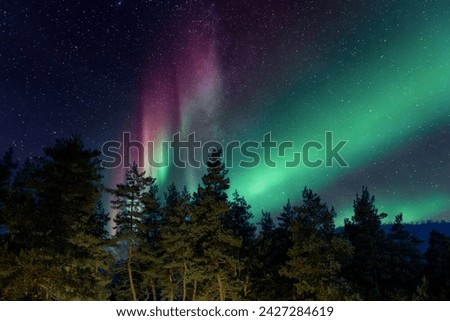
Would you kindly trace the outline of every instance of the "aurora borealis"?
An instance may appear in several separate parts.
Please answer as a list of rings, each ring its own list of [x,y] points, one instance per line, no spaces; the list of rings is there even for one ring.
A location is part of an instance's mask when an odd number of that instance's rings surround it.
[[[232,186],[251,204],[256,217],[263,208],[277,215],[289,197],[294,204],[306,184],[337,209],[339,226],[343,217],[351,215],[353,197],[365,184],[375,196],[378,209],[389,214],[389,220],[401,211],[406,221],[450,218],[450,4],[447,0],[313,1],[96,1],[91,2],[22,1],[0,4],[0,98],[0,152],[12,145],[20,159],[39,155],[40,146],[50,144],[54,138],[80,132],[90,147],[100,149],[105,141],[119,139],[124,131],[130,131],[134,140],[154,141],[156,146],[179,131],[184,138],[193,131],[201,141],[216,140],[225,144],[232,140],[260,140],[269,131],[277,142],[293,141],[297,152],[306,141],[323,141],[325,131],[333,131],[335,140],[349,141],[341,153],[350,167],[288,168],[281,166],[269,168],[263,164],[251,169],[233,166],[229,173]],[[163,191],[172,180],[193,190],[200,181],[202,170],[173,168],[153,169],[147,166],[146,170],[156,177]],[[118,169],[105,172],[109,184],[120,181],[124,171]]]

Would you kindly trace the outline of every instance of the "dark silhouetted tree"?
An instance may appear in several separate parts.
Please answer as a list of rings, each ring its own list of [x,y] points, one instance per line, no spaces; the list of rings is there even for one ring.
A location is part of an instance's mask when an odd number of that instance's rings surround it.
[[[91,216],[88,225],[89,233],[95,237],[101,239],[106,239],[109,237],[109,233],[107,229],[110,220],[109,213],[106,212],[102,201],[98,200],[97,204],[94,211],[94,215]]]
[[[425,276],[428,281],[428,291],[429,299],[436,300],[450,300],[450,237],[434,230],[430,233],[429,240],[429,247],[425,254],[426,264]]]
[[[352,262],[345,270],[345,277],[352,282],[363,299],[373,300],[380,299],[384,299],[383,294],[384,290],[381,287],[380,281],[387,265],[385,234],[381,228],[381,222],[387,215],[383,213],[379,214],[374,204],[375,198],[370,195],[366,187],[363,187],[361,197],[357,194],[353,204],[354,214],[351,219],[345,219],[344,235],[352,244],[354,248],[354,254]]]
[[[278,225],[271,233],[271,245],[269,257],[271,261],[267,262],[271,280],[269,283],[271,284],[267,292],[267,293],[272,292],[271,299],[269,300],[293,300],[295,297],[295,291],[293,285],[292,280],[285,276],[280,274],[281,268],[285,266],[287,261],[289,260],[288,251],[292,246],[291,233],[292,224],[297,214],[291,204],[289,199],[285,206],[283,206],[283,210],[277,218]],[[263,258],[263,260],[267,260],[267,258]]]
[[[6,227],[9,217],[6,216],[10,213],[4,208],[8,205],[5,204],[10,200],[12,192],[11,193],[11,188],[13,177],[13,172],[18,166],[17,162],[13,161],[13,150],[11,147],[3,156],[0,162],[0,227],[3,226],[6,235]],[[0,239],[2,236],[0,234]]]
[[[8,223],[11,254],[15,257],[11,261],[15,268],[12,274],[8,276],[8,285],[3,291],[9,299],[58,300],[100,300],[108,297],[106,272],[109,264],[103,240],[90,233],[90,223],[95,212],[95,206],[101,192],[101,176],[98,156],[99,152],[86,149],[78,135],[67,139],[57,140],[54,146],[44,149],[44,156],[32,163],[28,162],[18,173],[11,190],[12,194],[7,210],[15,215]]]
[[[387,237],[386,247],[388,258],[386,272],[382,281],[383,286],[386,290],[386,295],[385,299],[400,300],[411,300],[412,296],[420,281],[423,271],[423,258],[418,247],[421,242],[417,237],[406,229],[403,223],[403,215],[400,214],[395,217],[395,221]]]
[[[289,199],[287,203],[283,208],[283,210],[281,214],[277,218],[278,222],[278,226],[282,229],[288,231],[289,229],[292,225],[296,218],[296,212],[292,206],[291,205],[290,201]]]
[[[153,300],[157,300],[157,278],[160,268],[158,260],[158,253],[152,250],[157,249],[159,245],[150,243],[155,240],[157,233],[154,224],[158,220],[154,218],[158,210],[158,202],[156,196],[157,189],[154,178],[145,175],[145,171],[140,172],[135,163],[126,173],[125,182],[110,191],[115,197],[112,203],[114,208],[119,210],[114,220],[116,232],[114,240],[120,249],[126,249],[126,253],[122,257],[122,262],[118,263],[118,273],[121,278],[114,288],[114,298],[124,300],[130,300],[147,299],[151,296]]]
[[[252,279],[253,283],[252,290],[250,297],[253,300],[261,300],[266,301],[280,299],[280,300],[286,297],[285,291],[280,284],[279,280],[285,278],[288,282],[287,278],[280,276],[279,272],[280,266],[280,256],[275,224],[269,212],[262,212],[260,222],[258,223],[260,231],[256,238],[254,252],[254,258],[252,262]]]

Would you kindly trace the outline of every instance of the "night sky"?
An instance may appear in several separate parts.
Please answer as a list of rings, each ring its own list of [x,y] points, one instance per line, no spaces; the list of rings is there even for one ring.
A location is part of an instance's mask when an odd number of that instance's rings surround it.
[[[12,145],[19,160],[41,155],[43,146],[51,146],[55,138],[69,137],[72,133],[80,133],[88,147],[99,149],[107,140],[119,140],[124,131],[130,131],[135,140],[160,142],[179,132],[185,137],[193,131],[201,141],[212,139],[224,143],[234,140],[260,140],[269,131],[275,141],[294,141],[297,152],[305,142],[312,140],[323,142],[326,131],[333,131],[335,140],[349,140],[340,153],[350,166],[307,168],[302,165],[287,169],[281,161],[275,169],[262,164],[252,169],[233,167],[229,172],[233,191],[237,189],[251,205],[257,218],[262,209],[278,214],[289,197],[295,204],[306,184],[338,211],[338,225],[342,225],[342,217],[351,215],[354,195],[365,184],[375,196],[378,208],[389,214],[389,220],[401,211],[406,221],[450,218],[450,2],[446,0],[408,0],[234,1],[141,1],[121,0],[87,1],[28,1],[0,0],[0,152]],[[146,167],[147,171],[156,177],[162,188],[172,181],[194,190],[205,170],[166,168],[156,170]],[[123,170],[105,171],[105,184],[111,187],[123,178]]]

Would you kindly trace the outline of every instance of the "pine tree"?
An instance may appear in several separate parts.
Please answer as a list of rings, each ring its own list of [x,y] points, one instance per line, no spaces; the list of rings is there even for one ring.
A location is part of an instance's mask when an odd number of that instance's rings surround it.
[[[296,216],[296,213],[294,209],[291,205],[289,198],[287,203],[283,208],[283,210],[281,214],[277,218],[278,222],[279,222],[278,226],[282,229],[288,231],[289,229],[292,225],[295,220]]]
[[[284,223],[290,222],[289,218],[285,220],[283,218],[294,217],[295,213],[292,213],[293,209],[289,200],[287,205],[283,207],[283,213],[276,218],[280,222],[280,226],[276,226],[270,214],[263,211],[260,223],[261,230],[256,240],[256,256],[253,265],[252,279],[254,284],[255,289],[252,293],[251,299],[256,300],[293,300],[295,295],[292,280],[284,275],[280,274],[280,270],[284,267],[289,258],[288,251],[291,246],[290,231],[290,226]]]
[[[35,196],[35,189],[31,186],[31,182],[34,177],[35,166],[28,158],[25,163],[18,169],[10,188],[3,194],[4,200],[0,211],[4,212],[6,221],[5,228],[8,232],[3,239],[7,244],[9,251],[16,253],[25,250],[38,247],[41,241],[42,234],[38,233],[40,224],[38,224],[40,216],[37,215],[37,201]]]
[[[32,165],[29,161],[18,173],[12,187],[12,197],[7,210],[15,215],[8,223],[11,239],[9,260],[15,267],[12,274],[8,276],[9,285],[5,290],[10,299],[94,300],[105,299],[108,295],[105,274],[108,264],[104,243],[89,232],[89,223],[94,213],[95,205],[101,190],[101,177],[98,157],[100,152],[85,149],[80,137],[74,136],[69,139],[57,140],[53,147],[44,149],[45,156],[37,160]],[[24,282],[24,280],[33,280],[33,282]]]
[[[11,226],[13,217],[11,209],[13,202],[12,198],[13,194],[11,187],[11,182],[13,174],[13,170],[18,166],[13,160],[13,151],[11,147],[3,156],[0,160],[0,258],[0,300],[14,299],[16,297],[7,293],[7,290],[10,279],[13,278],[14,268],[15,265],[13,251],[10,244],[12,239],[11,230]]]
[[[118,273],[120,280],[114,289],[114,298],[124,300],[133,300],[153,298],[153,301],[157,299],[157,293],[158,254],[153,251],[160,246],[150,242],[155,241],[159,233],[155,225],[158,221],[157,216],[159,206],[156,196],[157,188],[155,184],[156,179],[145,175],[145,171],[139,173],[138,165],[134,164],[126,173],[125,182],[117,185],[116,189],[109,191],[116,197],[112,202],[114,208],[119,211],[114,220],[116,232],[114,240],[120,249],[127,249],[122,261],[118,263]]]
[[[7,216],[8,212],[5,209],[6,204],[11,196],[11,188],[13,176],[13,171],[18,167],[18,163],[13,160],[13,150],[11,147],[3,156],[0,162],[0,227],[3,227],[6,233],[8,217]],[[0,240],[2,236],[0,233]]]
[[[139,247],[138,249],[142,254],[141,269],[141,273],[143,280],[143,294],[140,296],[145,300],[151,299],[155,301],[160,299],[160,283],[163,276],[161,275],[163,270],[162,263],[162,259],[163,249],[161,245],[161,227],[162,223],[161,210],[159,199],[157,195],[159,187],[154,183],[150,185],[142,200],[143,201],[145,214],[144,219],[144,236],[145,246]]]
[[[354,248],[354,254],[352,262],[349,267],[345,269],[346,278],[351,281],[363,298],[369,300],[383,299],[384,290],[381,286],[380,281],[387,265],[387,257],[385,239],[385,235],[381,227],[381,222],[387,216],[385,213],[379,214],[374,204],[375,198],[370,195],[366,187],[363,187],[361,197],[357,194],[354,203],[354,214],[350,220],[346,218],[344,229],[344,235],[352,244]]]
[[[426,277],[424,276],[423,276],[420,282],[417,286],[415,291],[412,296],[412,300],[419,301],[426,301],[431,300],[431,298],[429,292],[429,283]]]
[[[296,218],[292,223],[291,230],[292,247],[288,250],[289,260],[284,268],[280,269],[282,274],[294,280],[298,300],[341,300],[349,297],[349,288],[340,273],[343,265],[348,263],[352,254],[352,248],[349,242],[335,234],[334,219],[336,215],[333,209],[329,209],[327,205],[321,201],[320,197],[309,189],[305,188],[302,194],[303,198],[302,205],[294,209],[297,213]]]
[[[189,299],[188,294],[191,278],[191,269],[193,258],[193,252],[191,235],[190,216],[190,205],[191,197],[185,188],[181,193],[177,190],[175,185],[171,184],[165,194],[165,205],[162,210],[161,244],[163,252],[163,263],[166,275],[163,280],[162,285],[162,298],[168,300],[180,300],[185,301]]]
[[[258,224],[260,227],[260,231],[255,241],[254,256],[252,271],[253,288],[250,297],[251,300],[261,300],[265,301],[276,300],[283,300],[286,291],[286,289],[281,286],[279,281],[281,277],[279,273],[280,266],[279,265],[278,250],[277,246],[278,242],[276,233],[275,232],[276,227],[270,213],[262,211],[261,219]]]
[[[295,291],[291,280],[284,275],[280,274],[280,270],[284,267],[287,261],[289,260],[288,251],[292,246],[291,235],[291,230],[292,224],[297,214],[291,204],[290,200],[288,200],[281,213],[277,218],[278,224],[272,233],[273,235],[273,239],[270,256],[271,258],[270,268],[271,272],[271,284],[272,298],[269,300],[292,300],[295,296]]]
[[[270,213],[262,211],[261,215],[261,219],[259,224],[261,227],[259,235],[259,239],[260,238],[264,240],[271,240],[273,236],[273,232],[275,228],[275,224],[272,218]]]
[[[227,171],[220,158],[222,151],[213,151],[210,155],[207,165],[207,173],[202,177],[203,186],[199,186],[194,198],[192,216],[192,232],[194,248],[194,258],[196,269],[193,273],[193,289],[192,299],[213,300],[238,299],[242,285],[238,277],[238,271],[242,269],[243,264],[230,254],[239,250],[242,245],[242,241],[235,237],[232,232],[226,229],[223,225],[226,216],[229,212],[226,192],[229,187],[229,178],[226,177]]]
[[[236,190],[233,194],[233,200],[228,205],[229,209],[227,214],[223,218],[222,222],[224,229],[241,242],[241,246],[237,250],[234,248],[230,248],[233,252],[229,253],[230,256],[234,256],[235,259],[240,262],[240,267],[237,273],[237,279],[242,283],[243,287],[240,295],[242,298],[246,298],[251,290],[250,270],[250,266],[253,259],[253,252],[255,233],[256,227],[249,221],[253,218],[253,214],[249,211],[251,207],[239,193]]]
[[[450,237],[434,230],[430,233],[429,240],[429,247],[425,254],[426,262],[425,277],[429,281],[428,285],[429,295],[433,300],[450,300]]]
[[[95,208],[94,213],[90,218],[88,225],[90,229],[89,233],[93,236],[99,239],[106,239],[109,237],[109,233],[107,229],[110,219],[109,214],[105,210],[102,200],[98,200],[97,204]]]
[[[47,215],[48,242],[64,251],[70,238],[84,231],[94,211],[101,192],[101,181],[99,152],[85,149],[80,137],[74,136],[67,140],[57,140],[54,147],[44,149],[46,157],[40,160],[36,175],[36,189],[42,211]]]
[[[387,266],[387,272],[382,279],[383,286],[386,290],[386,295],[385,299],[400,300],[412,300],[412,295],[420,281],[421,276],[423,272],[423,261],[422,256],[418,248],[421,242],[417,237],[406,229],[403,223],[403,215],[400,214],[396,216],[390,232],[387,236],[387,240],[386,244],[388,257]]]
[[[53,147],[43,149],[46,157],[40,160],[40,166],[37,173],[37,194],[39,198],[40,212],[45,215],[51,212],[52,223],[56,224],[60,223],[60,226],[52,226],[49,235],[49,243],[60,241],[61,243],[53,245],[58,252],[62,251],[62,260],[66,262],[64,269],[64,287],[65,299],[104,299],[109,295],[106,287],[107,281],[103,272],[108,269],[109,262],[103,239],[90,231],[97,201],[100,197],[102,188],[101,182],[102,178],[99,156],[99,152],[86,149],[80,137],[74,136],[68,139],[58,140]]]
[[[279,216],[277,217],[278,225],[276,229],[278,248],[280,268],[289,260],[288,251],[292,246],[291,229],[296,218],[297,214],[291,204],[289,199],[285,206],[283,206],[283,210]]]
[[[223,224],[224,228],[232,232],[236,238],[241,239],[243,248],[247,249],[251,246],[254,239],[256,227],[249,221],[253,218],[253,214],[250,211],[251,206],[245,201],[244,197],[240,196],[236,190],[233,194],[233,200],[229,204],[229,210],[227,214],[223,218]]]

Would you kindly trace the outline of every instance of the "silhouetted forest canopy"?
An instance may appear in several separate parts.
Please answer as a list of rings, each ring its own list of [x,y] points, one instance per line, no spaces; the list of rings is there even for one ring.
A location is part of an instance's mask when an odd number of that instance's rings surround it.
[[[365,186],[355,197],[353,217],[345,220],[344,227],[337,229],[335,225],[336,211],[306,186],[296,200],[289,200],[279,213],[262,212],[260,221],[255,225],[249,203],[236,191],[229,191],[230,182],[219,151],[212,152],[204,174],[195,192],[191,194],[186,188],[179,190],[174,183],[160,195],[156,180],[134,166],[128,169],[122,183],[112,188],[103,186],[100,152],[86,149],[78,136],[57,140],[53,147],[44,148],[44,156],[18,164],[11,149],[0,159],[0,299],[5,300],[450,300],[450,236],[434,230],[428,234],[428,247],[421,249],[424,243],[404,225],[402,214],[398,214],[387,230],[383,223],[388,215],[377,210],[374,198]],[[112,204],[102,204],[102,193],[112,194]],[[107,209],[111,206],[117,213],[111,223]],[[116,229],[112,237],[106,230],[109,223]]]

